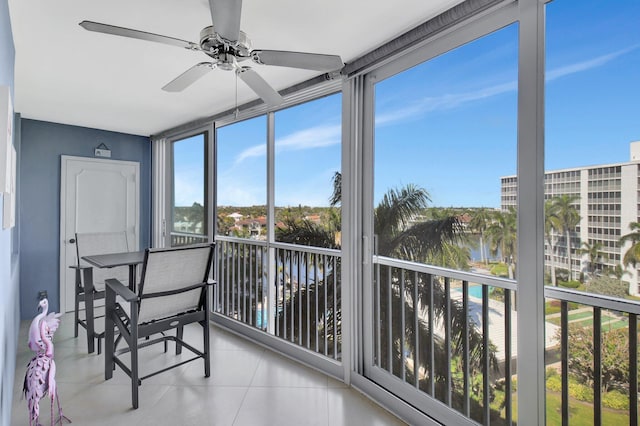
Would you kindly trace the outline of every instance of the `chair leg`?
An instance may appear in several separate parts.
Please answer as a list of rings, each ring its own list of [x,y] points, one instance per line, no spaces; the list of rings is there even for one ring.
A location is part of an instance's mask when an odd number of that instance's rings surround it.
[[[85,304],[87,340],[88,349],[88,353],[93,353],[95,349],[95,335],[94,312],[94,293],[92,268],[87,268],[83,270],[84,274],[84,281],[85,293],[84,300]]]
[[[203,327],[203,346],[204,359],[205,377],[210,377],[210,307],[209,288],[207,285],[204,292],[204,307],[205,317],[204,321],[199,324]]]
[[[131,302],[130,313],[131,311],[131,327],[130,346],[131,374],[132,396],[132,404],[134,409],[137,409],[139,404],[138,397],[139,378],[138,361],[138,324],[137,305],[133,302]]]
[[[74,303],[75,307],[74,312],[75,312],[74,319],[75,319],[74,324],[74,337],[76,338],[78,337],[79,317],[79,308],[81,287],[80,280],[80,271],[76,269],[75,274],[75,298]]]
[[[115,330],[115,324],[114,320],[115,312],[115,294],[113,291],[107,290],[105,297],[105,376],[105,380],[110,380],[113,376],[113,372],[115,368],[114,355],[115,357],[115,346],[114,342]]]
[[[203,329],[204,351],[203,349],[204,357],[205,377],[210,377],[210,331],[208,318],[203,325],[202,323]]]
[[[130,353],[131,357],[131,374],[132,396],[132,405],[134,409],[137,409],[139,405],[138,396],[138,389],[139,385],[138,374],[138,356],[137,343],[138,342],[134,343]]]
[[[182,350],[182,346],[179,342],[183,340],[183,326],[179,326],[176,330],[176,339],[177,337],[176,346],[176,355],[177,355],[181,354]]]

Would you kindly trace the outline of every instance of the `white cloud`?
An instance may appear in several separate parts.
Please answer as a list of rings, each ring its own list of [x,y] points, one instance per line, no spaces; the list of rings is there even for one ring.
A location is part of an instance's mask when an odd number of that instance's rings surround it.
[[[341,125],[331,125],[325,124],[295,132],[291,134],[276,140],[275,145],[276,152],[302,150],[330,146],[339,144],[341,140]],[[262,156],[266,155],[266,144],[260,144],[248,148],[240,153],[235,160],[236,165],[248,158]]]
[[[376,115],[376,125],[383,125],[390,124],[422,115],[429,112],[452,109],[467,103],[496,96],[505,93],[517,91],[517,81],[509,82],[492,86],[475,91],[462,93],[446,94],[435,97],[428,97],[421,99],[406,107],[387,112]],[[625,54],[638,48],[637,45],[621,50],[580,62],[557,68],[546,73],[546,80],[551,81],[558,78],[600,67]]]
[[[387,113],[380,114],[376,118],[376,124],[379,125],[389,124],[426,113],[438,110],[445,110],[455,108],[466,103],[495,96],[504,93],[515,91],[517,87],[516,81],[481,89],[476,91],[454,94],[446,94],[436,97],[426,97],[405,108],[403,108]]]
[[[546,73],[546,80],[549,81],[565,76],[588,70],[602,66],[622,55],[623,55],[638,48],[638,46],[633,46],[628,48],[597,57],[589,60],[572,64],[552,70]]]

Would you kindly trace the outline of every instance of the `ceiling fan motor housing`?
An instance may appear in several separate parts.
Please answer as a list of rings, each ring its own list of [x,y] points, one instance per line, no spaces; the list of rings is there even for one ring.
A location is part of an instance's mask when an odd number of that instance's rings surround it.
[[[250,56],[251,48],[251,42],[247,36],[243,31],[239,31],[238,40],[234,42],[223,39],[215,30],[213,26],[208,26],[201,30],[200,35],[200,47],[205,53],[215,59],[221,59],[221,54],[229,54],[235,57],[239,61],[246,59]]]

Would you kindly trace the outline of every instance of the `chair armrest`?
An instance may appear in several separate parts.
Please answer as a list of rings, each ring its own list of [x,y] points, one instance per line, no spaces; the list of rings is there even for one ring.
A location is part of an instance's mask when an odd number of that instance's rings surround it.
[[[130,302],[137,300],[138,296],[126,286],[122,284],[119,280],[115,279],[107,279],[105,282],[107,288],[113,291],[118,295],[122,297],[125,301]]]

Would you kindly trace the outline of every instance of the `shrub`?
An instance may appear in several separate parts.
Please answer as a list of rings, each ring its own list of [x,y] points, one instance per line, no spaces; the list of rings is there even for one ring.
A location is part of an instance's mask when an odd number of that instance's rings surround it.
[[[618,279],[604,276],[603,276],[592,279],[587,285],[585,289],[589,292],[623,298],[626,296],[628,289],[628,284]]]
[[[559,376],[559,372],[554,368],[550,368],[547,368],[545,374],[547,378],[549,378],[555,376]]]
[[[555,375],[547,378],[546,383],[546,388],[552,391],[559,392],[563,391],[562,390],[562,383],[561,376],[559,375]]]
[[[545,314],[548,315],[559,313],[561,310],[560,306],[547,305],[546,309],[545,310]]]
[[[593,390],[591,387],[581,384],[570,381],[569,384],[569,395],[573,397],[578,400],[588,402],[593,402],[594,396]]]
[[[490,297],[495,300],[502,301],[504,300],[504,289],[499,287],[490,287]]]
[[[491,408],[498,411],[502,410],[505,406],[506,402],[506,396],[504,392],[502,391],[496,391],[494,395],[494,399],[493,400],[490,404]]]
[[[614,390],[603,394],[602,401],[603,405],[606,407],[618,410],[629,410],[629,396],[622,393]]]
[[[497,263],[492,266],[490,270],[491,274],[501,277],[508,277],[508,266],[504,263]]]
[[[558,281],[559,286],[565,287],[566,288],[570,288],[574,289],[579,287],[581,284],[581,282],[579,281],[573,280],[571,281]]]

